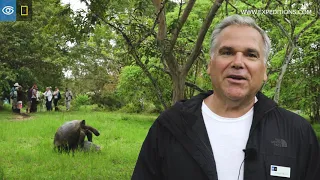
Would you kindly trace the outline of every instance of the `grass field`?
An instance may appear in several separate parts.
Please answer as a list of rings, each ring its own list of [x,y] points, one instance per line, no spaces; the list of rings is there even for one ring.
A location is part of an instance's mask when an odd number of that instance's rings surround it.
[[[124,179],[130,179],[141,145],[147,133],[150,126],[157,116],[152,115],[141,115],[100,112],[93,112],[89,111],[85,112],[43,112],[32,114],[30,118],[22,118],[22,116],[13,115],[10,111],[0,111],[0,124],[1,128],[0,135],[0,179],[15,179],[21,179],[25,180],[32,179],[64,179],[68,180],[83,179],[119,180]],[[92,137],[94,143],[101,146],[101,153],[94,152],[88,153],[80,152],[76,152],[74,156],[66,154],[59,154],[53,150],[53,138],[57,128],[65,122],[74,119],[85,119],[87,124],[92,126],[98,129],[101,135]]]
[[[147,115],[127,114],[103,112],[96,112],[88,110],[65,112],[41,112],[33,114],[28,118],[12,114],[9,110],[5,111],[0,111],[0,125],[1,129],[0,134],[0,180],[21,180],[55,179],[76,180],[123,180],[130,179],[142,143],[151,125],[156,118],[156,115]],[[67,121],[76,119],[85,119],[87,124],[92,126],[98,129],[101,135],[92,139],[94,143],[101,146],[101,153],[94,152],[88,153],[80,152],[76,152],[74,157],[70,154],[59,154],[53,150],[53,138],[57,128]],[[320,125],[313,125],[318,137],[320,136]]]

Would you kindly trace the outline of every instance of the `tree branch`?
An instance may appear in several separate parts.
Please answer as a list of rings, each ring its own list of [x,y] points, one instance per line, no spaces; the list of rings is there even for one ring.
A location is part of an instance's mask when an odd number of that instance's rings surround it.
[[[308,29],[319,20],[319,13],[316,18],[317,19],[315,19],[312,21],[306,26],[295,36],[294,41],[296,43],[303,33]]]
[[[177,22],[181,14],[182,10],[182,4],[183,6],[182,0],[180,0],[180,1],[179,5],[180,3],[179,8],[179,12],[177,18]]]
[[[170,72],[167,70],[163,68],[153,65],[150,66],[153,67],[156,69],[160,70],[165,73],[169,75],[170,75]]]
[[[186,8],[185,9],[182,16],[181,17],[177,23],[177,25],[175,29],[173,30],[172,37],[170,41],[170,45],[169,52],[172,52],[173,48],[174,47],[177,40],[179,34],[190,13],[194,5],[196,0],[189,0],[189,1]]]
[[[200,92],[204,92],[206,91],[202,89],[198,86],[190,82],[185,82],[185,85],[190,87]]]
[[[202,44],[204,40],[204,38],[212,22],[212,21],[221,5],[223,1],[224,0],[216,0],[216,1],[212,6],[205,20],[202,25],[201,29],[200,29],[197,40],[192,52],[189,57],[188,56],[187,62],[184,67],[182,72],[186,74],[190,69],[192,66],[192,65],[197,58],[200,52]]]
[[[289,43],[293,44],[292,39],[291,40],[290,36],[283,26],[276,20],[277,19],[273,17],[275,16],[268,14],[263,14],[268,17],[271,22],[278,27],[279,27],[279,28],[286,37],[288,39]],[[243,0],[239,0],[243,3],[251,7],[252,8],[257,9],[259,9],[255,7],[255,6],[248,3]]]
[[[166,0],[162,3],[161,0],[152,0],[152,1],[158,12],[157,21],[154,22],[157,22],[159,24],[158,28],[158,32],[157,39],[161,41],[163,41],[165,39],[166,35],[166,30],[167,28],[166,29],[165,13],[164,11],[165,3],[168,1]]]
[[[132,53],[131,54],[133,57],[137,65],[140,67],[150,80],[154,87],[159,101],[160,101],[164,108],[167,109],[168,107],[165,102],[159,86],[158,85],[157,81],[153,78],[151,74],[148,70],[146,66],[142,63],[138,54],[130,39],[124,31],[120,28],[111,23],[108,22],[104,19],[94,13],[93,12],[93,16],[94,16],[113,28],[119,33],[120,33],[127,43],[128,45],[128,51]],[[87,5],[88,7],[88,4],[85,0],[85,2]]]
[[[228,4],[234,9],[236,10],[236,14],[238,14],[238,9],[233,5],[229,2]]]
[[[266,3],[265,9],[264,7],[265,10],[268,9],[271,3],[271,0],[267,0],[269,1]]]

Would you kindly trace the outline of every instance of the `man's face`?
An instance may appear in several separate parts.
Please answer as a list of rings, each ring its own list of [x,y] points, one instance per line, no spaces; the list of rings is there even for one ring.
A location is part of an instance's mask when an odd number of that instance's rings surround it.
[[[214,50],[214,54],[210,61],[207,71],[210,76],[215,93],[217,93],[232,100],[240,100],[248,96],[254,96],[261,86],[263,81],[267,79],[266,71],[266,67],[264,63],[264,58],[265,58],[263,50],[264,46],[262,37],[258,31],[251,27],[232,25],[224,29],[217,38],[217,44]]]

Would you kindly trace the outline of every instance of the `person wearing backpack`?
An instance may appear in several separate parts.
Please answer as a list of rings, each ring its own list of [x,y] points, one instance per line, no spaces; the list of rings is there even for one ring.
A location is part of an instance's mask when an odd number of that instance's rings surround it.
[[[12,104],[12,111],[15,112],[17,107],[17,90],[20,85],[17,83],[16,82],[12,88],[11,87],[10,97]]]
[[[53,93],[54,99],[54,103],[55,111],[59,111],[58,105],[58,101],[61,99],[61,95],[59,91],[58,87],[55,87],[55,91]]]

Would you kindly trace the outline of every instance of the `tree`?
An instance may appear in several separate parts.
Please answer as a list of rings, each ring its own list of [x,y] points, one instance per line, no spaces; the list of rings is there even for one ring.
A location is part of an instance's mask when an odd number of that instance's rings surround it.
[[[168,105],[165,102],[160,88],[157,82],[149,71],[147,63],[143,62],[141,58],[145,56],[144,51],[140,51],[150,41],[156,36],[157,42],[155,45],[159,51],[152,56],[159,58],[159,61],[163,63],[162,68],[169,73],[172,80],[172,88],[173,92],[172,101],[175,102],[184,98],[184,91],[185,83],[188,72],[199,55],[203,41],[207,31],[210,27],[211,23],[223,0],[218,0],[212,4],[206,18],[200,17],[196,20],[203,22],[195,41],[196,43],[194,47],[190,47],[187,59],[183,56],[179,57],[175,54],[179,53],[178,43],[179,34],[182,30],[194,6],[195,0],[190,0],[185,6],[182,2],[179,7],[180,11],[184,8],[183,14],[179,13],[178,20],[168,24],[165,19],[166,9],[172,9],[177,5],[170,1],[153,1],[153,4],[156,8],[156,13],[153,20],[148,17],[152,12],[148,11],[152,5],[145,1],[140,1],[138,0],[128,4],[122,9],[110,2],[104,3],[105,7],[97,6],[99,1],[85,1],[89,7],[91,16],[99,19],[99,20],[114,29],[118,34],[122,36],[127,47],[128,52],[134,61],[143,71],[150,80],[155,90],[155,93],[162,104],[166,109]],[[158,28],[158,35],[154,34],[156,27]],[[200,1],[199,4],[204,3],[210,3],[207,1]],[[117,4],[123,4],[120,0]],[[102,9],[108,10],[103,13]],[[172,27],[172,29],[167,29],[167,27]],[[159,21],[159,27],[157,25]]]
[[[281,70],[277,80],[277,83],[275,89],[274,97],[273,98],[275,102],[279,103],[281,85],[285,74],[288,67],[292,59],[300,38],[304,33],[318,21],[320,16],[320,12],[317,10],[315,16],[302,16],[299,18],[297,18],[297,15],[288,13],[289,14],[280,14],[276,15],[265,13],[264,15],[269,19],[272,24],[278,28],[283,36],[286,37],[287,42],[284,45],[286,46],[284,56],[281,67]],[[302,9],[311,11],[315,9],[312,8],[318,5],[311,2],[303,3],[305,2],[299,2],[291,1],[287,3],[279,1],[275,2],[268,1],[264,7],[257,7],[247,2],[241,1],[250,7],[256,9],[268,9],[288,11],[293,12],[297,12]],[[300,25],[303,24],[303,26]]]
[[[65,43],[66,37],[66,24],[70,21],[70,17],[65,14],[64,12],[69,10],[61,7],[59,1],[51,0],[47,0],[39,2],[33,2],[33,17],[32,21],[18,22],[8,22],[0,24],[0,63],[1,69],[0,90],[8,91],[10,86],[17,82],[27,89],[34,83],[38,84],[40,88],[46,86],[52,86],[59,85],[63,77],[62,68],[64,67],[66,60],[66,51],[67,47]]]

